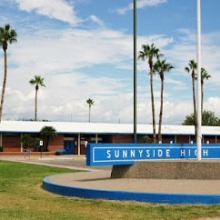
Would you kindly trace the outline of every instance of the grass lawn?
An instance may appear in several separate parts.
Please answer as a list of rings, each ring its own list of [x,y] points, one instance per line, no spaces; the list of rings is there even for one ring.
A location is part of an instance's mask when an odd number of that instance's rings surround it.
[[[50,220],[83,219],[87,220],[110,219],[133,219],[170,219],[195,219],[201,217],[205,217],[220,216],[220,205],[159,205],[143,203],[133,202],[107,201],[101,200],[90,200],[56,195],[43,190],[41,187],[43,177],[54,174],[75,172],[73,170],[67,169],[20,163],[0,161],[0,219],[3,220],[23,219],[28,220],[36,219],[43,220]]]

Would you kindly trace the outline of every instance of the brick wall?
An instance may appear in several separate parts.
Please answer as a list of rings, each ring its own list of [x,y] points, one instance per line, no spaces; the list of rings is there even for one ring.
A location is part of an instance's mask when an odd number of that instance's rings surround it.
[[[203,138],[203,142],[206,143],[208,141],[211,145],[211,143],[215,143],[216,140],[214,139],[216,139],[215,136],[204,136]]]
[[[14,136],[10,135],[11,136],[3,136],[2,145],[5,153],[6,152],[19,152],[21,151],[20,136],[16,136],[18,135]]]
[[[132,137],[129,135],[113,135],[112,138],[112,143],[131,143],[132,141]]]
[[[4,152],[21,152],[21,140],[20,135],[14,135],[16,136],[10,135],[3,135],[2,142],[2,144]],[[55,151],[57,149],[63,148],[63,135],[58,135],[54,137],[52,141],[51,139],[49,142],[48,150],[51,151]],[[34,147],[30,147],[30,149],[33,153],[35,151]]]
[[[58,135],[53,138],[53,139],[49,141],[48,151],[57,151],[55,150],[59,149],[63,148],[64,143],[64,139],[63,135]]]
[[[189,143],[189,136],[187,135],[184,135],[180,136],[176,136],[176,143]]]

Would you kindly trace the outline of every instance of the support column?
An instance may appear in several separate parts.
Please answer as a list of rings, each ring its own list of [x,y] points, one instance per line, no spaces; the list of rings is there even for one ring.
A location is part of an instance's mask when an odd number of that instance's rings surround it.
[[[0,135],[0,147],[2,147],[3,149],[2,142],[2,132]]]
[[[95,142],[97,145],[98,141],[98,134],[96,134],[95,137]]]
[[[23,152],[23,144],[24,143],[20,142],[20,152]],[[23,136],[23,135],[21,132],[21,140]]]
[[[80,132],[78,135],[77,148],[78,146],[78,155],[80,155],[80,153],[81,141]]]
[[[177,141],[177,137],[178,136],[174,135],[174,142],[176,145]]]

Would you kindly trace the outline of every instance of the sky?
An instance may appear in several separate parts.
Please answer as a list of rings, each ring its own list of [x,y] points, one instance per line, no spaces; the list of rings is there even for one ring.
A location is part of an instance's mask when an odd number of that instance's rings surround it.
[[[17,42],[8,46],[8,74],[6,94],[3,110],[3,120],[21,120],[34,118],[34,107],[35,87],[28,82],[36,75],[40,75],[44,80],[46,87],[40,87],[38,95],[38,120],[73,122],[88,122],[89,114],[89,107],[85,100],[90,98],[95,101],[91,108],[91,122],[98,123],[133,123],[133,33],[132,0],[0,0],[0,27],[8,23],[17,33]],[[174,67],[172,71],[165,74],[164,109],[163,124],[181,124],[186,116],[193,112],[191,76],[184,70],[191,59],[196,59],[196,0],[137,0],[137,55],[143,44],[154,44],[164,55],[164,59]],[[220,118],[220,98],[219,90],[220,80],[218,76],[220,69],[220,16],[219,12],[220,0],[201,0],[202,28],[202,65],[212,77],[205,82],[204,110],[213,111]],[[137,60],[137,123],[152,124],[150,93],[149,68],[147,62]],[[154,89],[157,124],[158,120],[160,101],[160,82],[159,75],[154,75]],[[3,55],[3,50],[0,50],[0,88],[2,83],[4,62]]]

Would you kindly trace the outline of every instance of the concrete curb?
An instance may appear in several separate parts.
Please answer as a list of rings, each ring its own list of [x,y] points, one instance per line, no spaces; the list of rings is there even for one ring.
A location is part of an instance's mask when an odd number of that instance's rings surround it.
[[[94,199],[119,200],[126,200],[142,202],[158,203],[179,204],[220,204],[220,194],[194,194],[168,193],[170,192],[164,193],[143,192],[125,191],[119,190],[99,189],[89,188],[74,186],[66,185],[57,183],[51,180],[51,177],[62,178],[62,175],[52,175],[54,176],[45,177],[43,180],[43,188],[48,191],[54,193],[61,195],[67,196],[71,196],[83,198]]]

